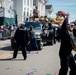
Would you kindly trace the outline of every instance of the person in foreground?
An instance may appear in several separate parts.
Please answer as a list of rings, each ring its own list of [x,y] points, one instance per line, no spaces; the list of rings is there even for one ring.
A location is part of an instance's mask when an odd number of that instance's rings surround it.
[[[19,25],[20,25],[19,29],[18,27],[15,33],[14,39],[16,44],[15,49],[13,54],[13,58],[16,58],[17,57],[18,49],[21,48],[23,57],[24,57],[24,60],[26,60],[27,56],[26,49],[29,39],[28,33],[24,26],[24,23],[20,23]]]
[[[70,70],[69,75],[76,75],[76,66],[74,58],[72,52],[72,46],[70,40],[70,36],[68,32],[69,29],[70,31],[70,26],[68,24],[68,17],[67,15],[63,23],[61,28],[60,35],[61,41],[59,55],[60,59],[60,63],[61,69],[60,67],[59,74],[57,75],[67,75],[68,73],[68,68],[70,68]]]

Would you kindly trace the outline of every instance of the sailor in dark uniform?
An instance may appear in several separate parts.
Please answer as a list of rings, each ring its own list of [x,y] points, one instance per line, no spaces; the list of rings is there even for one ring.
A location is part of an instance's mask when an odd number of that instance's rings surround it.
[[[16,46],[13,54],[13,58],[16,58],[17,56],[18,51],[19,47],[21,48],[23,57],[24,57],[24,60],[26,60],[27,56],[26,51],[26,47],[28,43],[29,39],[28,33],[24,26],[24,23],[20,23],[20,27],[18,28],[17,29],[15,33],[14,40],[15,38]]]

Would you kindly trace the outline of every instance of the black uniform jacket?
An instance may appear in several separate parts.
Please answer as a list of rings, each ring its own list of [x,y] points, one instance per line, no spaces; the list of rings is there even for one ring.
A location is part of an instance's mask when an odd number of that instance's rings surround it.
[[[18,28],[17,29],[15,33],[14,39],[15,39],[17,43],[22,43],[27,44],[29,40],[29,36],[27,31],[24,26],[22,26]]]

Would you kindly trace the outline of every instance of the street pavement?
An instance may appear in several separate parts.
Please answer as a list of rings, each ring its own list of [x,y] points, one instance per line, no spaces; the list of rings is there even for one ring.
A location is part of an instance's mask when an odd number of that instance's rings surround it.
[[[7,41],[0,41],[0,75],[58,75],[58,74],[60,67],[60,63],[59,54],[58,56],[59,51],[60,43],[57,42],[57,43],[52,46],[51,45],[47,46],[44,46],[42,50],[38,51],[38,54],[37,51],[31,51],[31,54],[30,52],[29,54],[27,50],[27,58],[26,60],[23,60],[22,52],[20,51],[19,51],[16,59],[12,59],[12,55],[13,51],[10,46],[10,40],[5,40]],[[73,53],[74,54],[75,54],[74,50]]]

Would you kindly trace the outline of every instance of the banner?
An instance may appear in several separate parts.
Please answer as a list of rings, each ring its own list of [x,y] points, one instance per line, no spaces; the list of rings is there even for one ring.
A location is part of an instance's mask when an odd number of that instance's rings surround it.
[[[4,2],[5,12],[4,10],[5,17],[10,18],[14,18],[14,5],[13,1],[9,0],[8,0]]]

